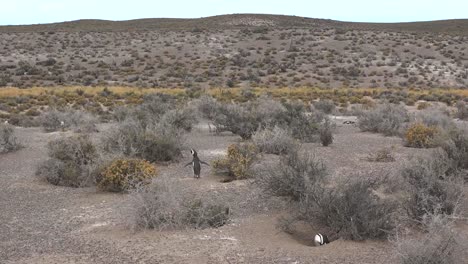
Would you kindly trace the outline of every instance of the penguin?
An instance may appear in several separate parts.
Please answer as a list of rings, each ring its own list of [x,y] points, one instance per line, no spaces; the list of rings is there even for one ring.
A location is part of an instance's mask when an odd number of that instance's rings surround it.
[[[329,242],[329,240],[327,236],[323,234],[319,233],[317,233],[314,238],[314,245],[316,246],[320,246],[326,244],[330,243]]]
[[[186,164],[185,167],[189,165],[192,165],[193,169],[194,177],[195,178],[199,179],[200,177],[201,168],[201,164],[205,164],[205,165],[209,166],[209,164],[205,162],[200,160],[197,153],[194,149],[191,149],[191,153],[193,157],[192,161]]]

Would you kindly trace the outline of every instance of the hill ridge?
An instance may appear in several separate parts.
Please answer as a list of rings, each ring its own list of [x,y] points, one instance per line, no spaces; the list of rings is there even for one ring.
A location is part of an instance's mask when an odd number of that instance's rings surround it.
[[[140,31],[163,30],[192,30],[201,29],[205,30],[213,29],[218,30],[255,27],[296,28],[306,28],[310,27],[333,28],[349,30],[365,30],[421,32],[464,35],[468,35],[468,19],[458,19],[427,21],[392,23],[377,23],[351,22],[295,16],[260,14],[230,14],[226,15],[222,15],[198,18],[146,18],[118,21],[98,19],[84,19],[54,23],[26,25],[14,25],[0,26],[0,33],[54,32],[58,32],[62,31],[67,32],[88,31],[92,32],[101,31]]]

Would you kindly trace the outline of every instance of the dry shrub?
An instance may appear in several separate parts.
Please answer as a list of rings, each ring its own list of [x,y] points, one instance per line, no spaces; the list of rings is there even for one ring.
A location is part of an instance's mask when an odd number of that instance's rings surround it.
[[[287,153],[295,147],[295,143],[289,131],[278,126],[274,126],[276,127],[261,129],[256,131],[256,133],[252,136],[252,140],[255,145],[259,151],[264,153],[271,154],[283,154]]]
[[[302,218],[310,223],[317,222],[326,226],[333,230],[333,233],[345,239],[358,240],[384,238],[391,234],[395,227],[397,216],[396,214],[398,205],[395,201],[387,198],[382,198],[377,195],[375,190],[381,186],[382,182],[360,175],[355,175],[353,180],[349,180],[344,182],[339,182],[335,187],[326,187],[323,185],[316,185],[316,189],[307,192],[301,204]]]
[[[421,102],[417,104],[417,110],[423,110],[428,108],[432,105],[430,103],[426,102]]]
[[[88,135],[78,135],[59,139],[49,142],[48,149],[50,159],[39,166],[36,172],[36,175],[43,177],[49,182],[55,185],[74,187],[79,187],[88,186],[94,182],[95,165],[99,157],[95,146],[90,140]]]
[[[145,188],[140,188],[131,194],[132,199],[131,210],[132,210],[131,225],[137,229],[156,229],[160,230],[192,228],[200,229],[214,227],[219,227],[227,223],[230,215],[229,207],[206,195],[203,195],[203,199],[183,189],[182,185],[163,178],[157,178],[154,183]]]
[[[213,167],[217,173],[226,173],[230,176],[238,180],[243,179],[250,178],[252,175],[251,166],[256,160],[258,151],[254,144],[244,143],[246,144],[233,144],[228,147],[227,156],[223,158],[213,161]]]
[[[438,135],[439,131],[436,127],[429,127],[421,123],[417,123],[410,125],[405,134],[405,144],[410,147],[421,148],[425,148],[434,147],[436,144],[435,140],[437,135]]]
[[[452,129],[456,126],[452,118],[451,118],[447,109],[441,108],[432,107],[422,111],[418,112],[414,118],[413,123],[421,123],[427,126],[432,127],[436,127],[443,131]]]
[[[230,104],[226,105],[222,105],[214,119],[214,125],[217,127],[218,131],[229,131],[234,134],[238,135],[244,139],[250,139],[254,132],[258,129],[260,125],[260,121],[258,117],[254,111],[250,110],[245,106],[236,104]]]
[[[15,151],[21,148],[22,146],[18,141],[15,135],[15,129],[12,125],[4,124],[0,124],[0,153],[5,153]]]
[[[288,129],[291,129],[293,137],[300,140],[304,142],[317,142],[319,139],[319,133],[320,125],[324,119],[324,115],[323,112],[315,110],[312,106],[308,113],[303,103],[299,101],[293,101],[284,103],[286,110],[285,117],[284,119],[286,120],[285,125]]]
[[[196,108],[201,115],[203,117],[209,120],[214,120],[219,108],[220,108],[220,104],[217,100],[212,97],[208,95],[204,95],[199,98],[193,100],[189,103],[192,105]]]
[[[448,139],[440,145],[443,150],[444,150],[451,162],[454,170],[468,170],[468,131],[465,129],[454,129],[448,132]]]
[[[333,101],[329,100],[320,100],[318,101],[313,103],[314,108],[321,111],[327,114],[331,114],[335,109],[335,105]]]
[[[374,109],[368,111],[364,111],[358,118],[358,124],[359,128],[363,131],[367,131],[377,133],[382,133],[388,136],[398,135],[405,122],[409,122],[409,116],[407,111],[405,108],[398,105],[388,104],[382,104],[384,105],[379,105]]]
[[[124,156],[141,158],[151,162],[160,161],[173,161],[181,156],[181,148],[184,140],[183,131],[174,127],[169,124],[162,123],[144,126],[140,122],[130,119],[126,119],[125,121],[118,123],[116,128],[108,132],[102,140],[102,144],[105,151],[112,153],[119,153]]]
[[[229,207],[218,203],[207,202],[199,198],[189,201],[186,205],[187,212],[186,213],[184,222],[193,227],[199,229],[212,227],[216,228],[222,226],[226,223],[229,218]]]
[[[305,151],[300,151],[299,149],[295,148],[286,155],[282,156],[279,163],[272,164],[268,164],[261,166],[256,171],[256,183],[269,194],[289,197],[297,201],[301,199],[308,191],[314,189],[313,187],[323,181],[327,173],[326,167],[316,156]]]
[[[379,149],[376,153],[370,153],[366,159],[366,160],[372,162],[391,162],[395,161],[395,159],[390,149],[388,148],[381,148],[383,149]]]
[[[467,256],[465,252],[466,241],[460,236],[454,228],[453,222],[443,215],[432,215],[423,220],[423,234],[398,234],[392,241],[395,247],[396,254],[398,258],[399,263],[406,264],[440,264],[438,263],[453,264],[464,263]]]
[[[60,111],[55,109],[52,109],[42,114],[39,119],[41,124],[46,132],[53,132],[55,131],[71,129],[76,132],[82,132],[86,133],[91,132],[96,132],[97,119],[92,115],[79,110],[75,110],[69,109]]]
[[[411,159],[401,170],[401,174],[408,184],[408,198],[405,204],[406,209],[410,218],[420,220],[426,215],[441,214],[451,215],[456,214],[463,196],[463,179],[460,173],[452,170],[450,160],[444,151],[435,151],[432,155],[425,157],[419,157]]]
[[[462,120],[464,120],[468,119],[468,106],[465,102],[461,101],[460,101],[456,103],[457,113],[457,117]]]
[[[392,200],[379,197],[375,191],[384,183],[361,175],[354,176],[355,180],[351,180],[331,185],[326,184],[327,171],[322,162],[312,155],[297,151],[290,153],[282,158],[280,163],[274,165],[270,164],[258,171],[257,184],[268,193],[279,196],[290,197],[292,202],[299,207],[294,216],[283,223],[293,223],[297,221],[302,221],[312,226],[318,223],[329,228],[332,234],[346,239],[359,240],[370,238],[384,238],[394,229],[397,208],[397,204]]]
[[[216,113],[213,118],[213,122],[219,131],[229,131],[240,136],[244,139],[250,139],[255,132],[260,128],[279,126],[291,130],[293,137],[306,142],[315,142],[318,138],[320,124],[323,119],[323,115],[320,111],[306,112],[306,108],[302,102],[291,102],[282,104],[269,98],[261,97],[254,101],[250,101],[242,104],[226,104],[228,105],[219,104]]]
[[[147,161],[139,159],[118,159],[115,160],[101,172],[97,180],[98,186],[100,189],[108,191],[117,192],[127,191],[141,185],[144,185],[150,183],[153,177],[157,176],[157,171],[155,167]]]
[[[184,108],[182,109],[177,109],[171,110],[162,115],[161,118],[160,122],[166,124],[167,126],[167,124],[177,129],[181,129],[187,131],[191,131],[192,127],[198,122],[198,120],[195,113],[192,109],[188,108]]]
[[[333,125],[330,119],[328,118],[327,117],[319,129],[320,140],[323,146],[328,146],[328,145],[332,144],[334,138],[333,135]]]

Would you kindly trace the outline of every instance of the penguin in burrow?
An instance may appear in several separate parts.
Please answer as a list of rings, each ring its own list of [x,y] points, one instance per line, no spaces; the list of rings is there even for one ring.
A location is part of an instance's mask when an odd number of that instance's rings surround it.
[[[194,149],[191,149],[191,153],[193,157],[192,161],[188,163],[183,167],[185,167],[189,165],[192,165],[194,177],[195,178],[199,179],[200,177],[201,168],[201,164],[206,164],[204,165],[210,166],[209,164],[199,159],[198,154]]]

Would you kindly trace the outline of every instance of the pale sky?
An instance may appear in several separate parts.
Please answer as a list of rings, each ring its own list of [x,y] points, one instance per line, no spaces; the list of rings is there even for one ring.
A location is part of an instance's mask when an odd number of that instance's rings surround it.
[[[331,0],[186,0],[182,1],[174,0],[134,0],[130,1],[114,0],[0,0],[0,25],[8,25],[31,24],[59,22],[84,19],[128,20],[142,18],[197,18],[223,14],[244,13],[254,13],[292,15],[316,18],[321,18],[345,21],[366,22],[404,22],[464,18],[468,18],[468,0]]]

